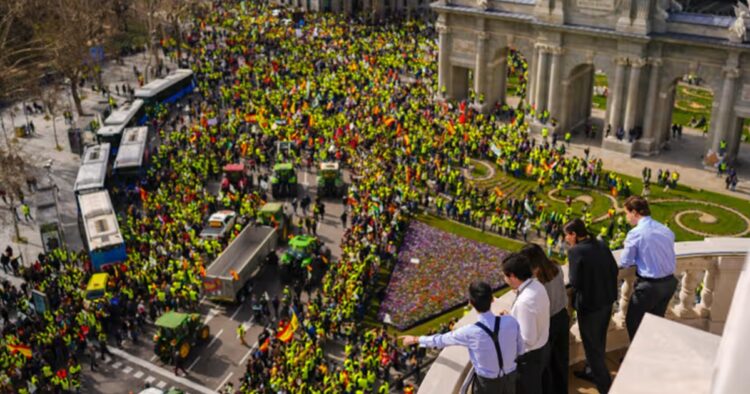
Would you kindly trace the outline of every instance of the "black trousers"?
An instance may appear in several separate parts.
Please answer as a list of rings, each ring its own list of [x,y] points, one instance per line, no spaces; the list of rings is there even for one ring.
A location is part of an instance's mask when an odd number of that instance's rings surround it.
[[[548,342],[549,350],[549,360],[543,372],[543,389],[545,394],[567,394],[568,390],[568,373],[569,351],[569,316],[567,311],[564,307],[562,310],[551,317]]]
[[[517,372],[519,373],[518,388],[518,392],[522,394],[543,394],[542,374],[549,357],[549,344],[547,343],[541,348],[522,354],[517,357]]]
[[[606,342],[608,327],[612,312],[612,305],[595,311],[579,313],[578,318],[579,328],[587,362],[591,369],[595,385],[600,393],[607,393],[611,385],[611,377],[605,362]]]
[[[673,275],[666,278],[658,280],[649,280],[638,278],[635,283],[634,291],[630,299],[629,307],[626,316],[626,324],[629,337],[632,341],[645,313],[651,313],[655,315],[663,317],[677,286],[677,280]]]
[[[516,371],[513,372],[501,377],[492,379],[490,378],[485,378],[478,375],[474,376],[472,391],[473,394],[516,394],[516,387],[518,375]]]

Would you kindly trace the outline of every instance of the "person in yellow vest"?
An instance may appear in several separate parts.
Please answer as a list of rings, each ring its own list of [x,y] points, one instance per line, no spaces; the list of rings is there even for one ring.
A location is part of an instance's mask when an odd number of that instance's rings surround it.
[[[237,334],[237,335],[240,341],[243,346],[247,346],[247,344],[245,340],[246,329],[244,325],[245,324],[240,323],[236,330]]]

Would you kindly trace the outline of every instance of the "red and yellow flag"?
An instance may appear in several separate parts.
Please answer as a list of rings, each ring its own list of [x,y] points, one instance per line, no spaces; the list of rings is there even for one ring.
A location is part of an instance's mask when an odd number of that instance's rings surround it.
[[[21,345],[14,345],[8,344],[7,346],[13,355],[14,354],[19,352],[28,358],[32,358],[32,352],[30,347],[29,346]]]
[[[296,313],[293,313],[291,320],[285,327],[278,332],[277,337],[282,342],[286,343],[292,340],[296,330],[299,326],[299,322],[297,318]]]

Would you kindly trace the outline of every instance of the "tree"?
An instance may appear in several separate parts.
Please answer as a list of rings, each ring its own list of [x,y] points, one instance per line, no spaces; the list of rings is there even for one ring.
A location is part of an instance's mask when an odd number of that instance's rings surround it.
[[[112,12],[110,7],[103,7],[101,0],[32,0],[37,9],[34,27],[35,33],[47,45],[47,55],[50,60],[49,65],[65,78],[79,116],[83,116],[79,86],[83,78],[95,71],[98,66],[94,64],[90,51],[93,47],[102,45],[108,36],[112,34],[113,30],[109,24]]]
[[[48,115],[51,119],[53,127],[53,132],[57,151],[63,150],[59,143],[56,126],[56,119],[59,114],[59,112],[61,105],[61,96],[62,90],[60,86],[56,84],[42,89],[40,96]]]
[[[44,53],[44,44],[29,33],[30,30],[26,24],[26,17],[30,11],[29,4],[23,0],[5,0],[0,2],[0,102],[10,102],[27,97],[30,93],[29,87],[36,86],[41,73],[42,57]],[[0,126],[3,132],[7,149],[11,147],[4,123],[0,117]]]
[[[14,230],[15,241],[22,242],[19,229],[18,222],[17,209],[19,204],[23,199],[23,195],[22,188],[25,182],[25,173],[27,165],[20,153],[19,148],[14,144],[9,146],[7,150],[0,146],[0,187],[5,194],[5,200],[11,212],[11,218]],[[0,221],[5,221],[4,217],[0,215]]]

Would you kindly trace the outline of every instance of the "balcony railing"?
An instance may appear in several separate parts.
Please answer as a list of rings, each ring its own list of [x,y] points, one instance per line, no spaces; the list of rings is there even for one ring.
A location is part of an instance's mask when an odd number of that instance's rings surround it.
[[[666,314],[667,318],[690,326],[717,334],[722,334],[736,284],[743,267],[750,244],[750,239],[734,238],[708,238],[703,241],[676,243],[675,248],[677,259],[677,268],[675,274],[679,281],[672,303]],[[451,347],[443,350],[426,375],[420,386],[419,393],[462,393],[470,392],[467,382],[472,373],[467,351],[460,347]],[[609,329],[607,341],[607,352],[625,348],[630,344],[625,327],[625,317],[635,281],[635,268],[620,269],[619,277],[620,283],[619,297],[615,306]],[[583,361],[585,357],[577,324],[573,315],[571,322],[570,365]],[[511,291],[493,302],[492,310],[497,314],[501,310],[510,308],[515,295]],[[474,310],[458,322],[456,327],[476,322],[476,316]],[[619,261],[620,251],[614,251],[615,258]],[[567,280],[567,266],[563,266],[563,270]]]

